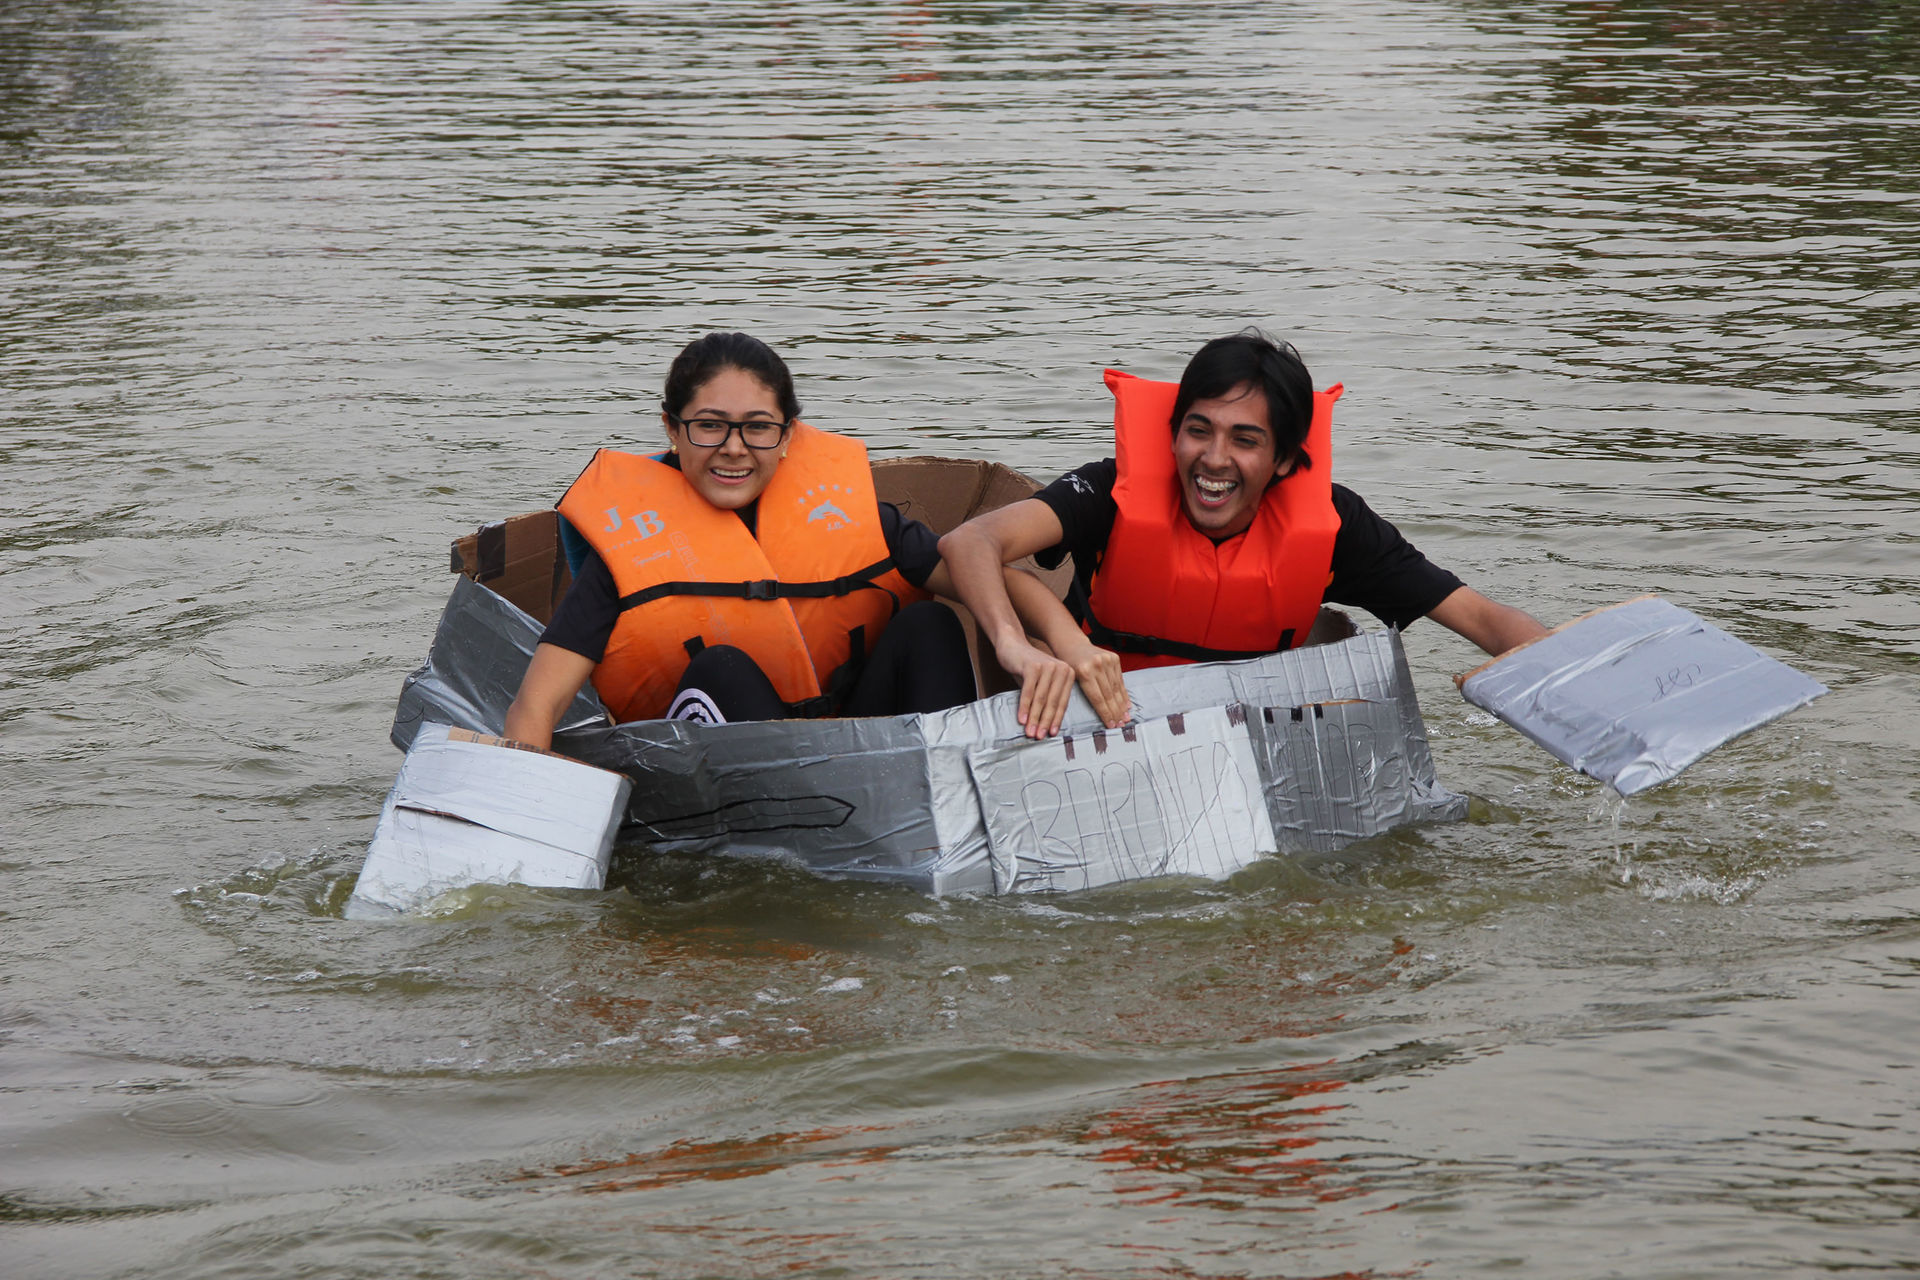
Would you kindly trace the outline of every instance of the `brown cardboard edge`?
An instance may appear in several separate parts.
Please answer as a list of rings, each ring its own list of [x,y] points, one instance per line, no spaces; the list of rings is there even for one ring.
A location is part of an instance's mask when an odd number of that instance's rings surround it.
[[[544,555],[548,548],[559,541],[554,508],[539,508],[479,525],[471,532],[451,539],[450,572],[463,573],[478,581],[488,569]],[[541,525],[537,532],[529,529],[535,522]],[[494,554],[488,556],[482,546]]]
[[[1457,689],[1463,687],[1466,681],[1513,655],[1530,646],[1601,614],[1646,600],[1661,598],[1655,593],[1645,593],[1592,610],[1550,629],[1543,635],[1495,655],[1471,671],[1452,677]]]
[[[459,727],[449,726],[447,740],[487,746],[497,746],[551,757],[586,769],[623,776],[616,771],[603,769],[586,763],[561,753],[497,735],[487,734]]]

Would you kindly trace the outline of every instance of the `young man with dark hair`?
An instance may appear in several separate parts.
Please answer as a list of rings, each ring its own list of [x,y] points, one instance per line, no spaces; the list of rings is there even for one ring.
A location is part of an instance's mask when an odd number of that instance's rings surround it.
[[[1395,628],[1429,616],[1494,654],[1545,634],[1532,616],[1483,596],[1428,560],[1351,490],[1330,483],[1330,422],[1338,388],[1319,394],[1294,348],[1251,330],[1209,342],[1189,363],[1177,388],[1109,373],[1116,398],[1116,458],[1081,466],[1027,499],[978,517],[946,535],[939,544],[956,592],[992,643],[1002,665],[1021,682],[1020,720],[1032,738],[1057,733],[1076,680],[1109,728],[1127,718],[1124,671],[1176,662],[1244,658],[1286,649],[1305,638],[1322,602],[1362,607]],[[1001,567],[1030,554],[1049,568],[1071,555],[1075,573],[1066,604],[1023,600],[1028,612],[1016,615]]]

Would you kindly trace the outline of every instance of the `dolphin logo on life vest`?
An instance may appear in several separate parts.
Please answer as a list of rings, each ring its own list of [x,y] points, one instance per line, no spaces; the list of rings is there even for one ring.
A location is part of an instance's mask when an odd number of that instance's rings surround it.
[[[813,508],[805,518],[808,524],[818,520],[828,520],[830,530],[842,528],[851,522],[851,518],[829,500],[825,500]]]

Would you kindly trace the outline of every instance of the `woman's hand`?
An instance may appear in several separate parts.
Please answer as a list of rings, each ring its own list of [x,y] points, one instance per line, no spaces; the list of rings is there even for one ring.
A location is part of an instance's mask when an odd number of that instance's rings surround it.
[[[1003,668],[1020,681],[1018,719],[1029,738],[1042,738],[1058,734],[1076,681],[1107,728],[1117,728],[1128,720],[1129,704],[1117,655],[1083,640],[1066,657],[1051,656],[1028,642],[995,649]]]
[[[1005,670],[1021,682],[1017,717],[1028,737],[1036,739],[1051,736],[1058,732],[1075,683],[1076,673],[1071,665],[1025,642],[996,646],[996,655]]]
[[[1120,659],[1116,653],[1099,647],[1078,632],[1072,637],[1063,637],[1059,658],[1072,668],[1079,685],[1095,712],[1108,729],[1118,728],[1130,718],[1131,704],[1125,686]]]
[[[515,698],[506,715],[501,735],[509,739],[543,749],[550,749],[553,730],[597,665],[590,659],[558,646],[542,643],[537,646]]]

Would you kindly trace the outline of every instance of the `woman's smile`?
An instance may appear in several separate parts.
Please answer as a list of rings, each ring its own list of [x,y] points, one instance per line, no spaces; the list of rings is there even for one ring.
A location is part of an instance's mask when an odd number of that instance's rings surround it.
[[[744,440],[745,424],[785,422],[776,393],[751,372],[726,367],[695,389],[679,417],[666,416],[667,433],[680,460],[683,476],[708,503],[721,509],[740,510],[757,501],[776,471],[787,447],[784,441],[776,448],[750,449]],[[694,443],[690,433],[705,423],[716,423],[726,434],[717,446]]]

